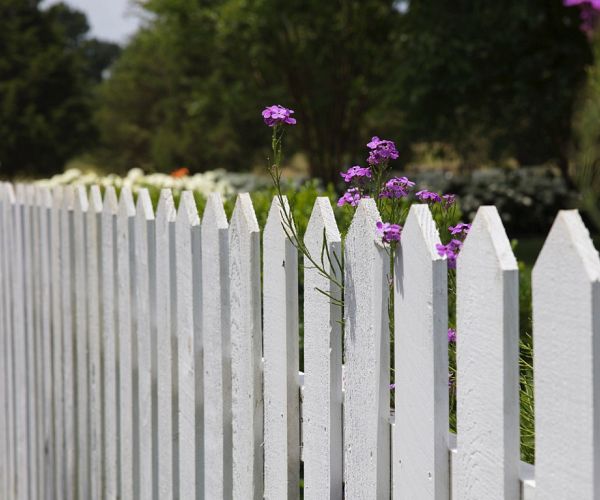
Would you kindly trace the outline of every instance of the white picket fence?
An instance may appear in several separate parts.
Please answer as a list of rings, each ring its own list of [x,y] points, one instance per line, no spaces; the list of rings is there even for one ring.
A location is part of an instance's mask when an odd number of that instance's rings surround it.
[[[600,496],[600,260],[577,211],[561,211],[539,257],[533,275],[536,414],[536,468],[519,462],[518,311],[518,267],[495,207],[480,208],[458,262],[458,435],[448,433],[447,262],[434,251],[439,237],[427,205],[412,206],[395,264],[395,416],[390,414],[390,350],[387,306],[389,259],[374,230],[378,214],[372,199],[361,202],[345,241],[345,332],[342,340],[341,309],[316,289],[340,292],[310,264],[304,268],[304,374],[299,375],[298,256],[282,229],[279,203],[274,201],[262,237],[248,194],[240,195],[229,224],[219,195],[210,196],[201,222],[191,193],[184,193],[176,211],[171,192],[164,189],[155,215],[147,191],[141,190],[136,203],[127,188],[118,196],[108,187],[102,199],[98,188],[54,188],[0,184],[0,499],[299,499],[302,462],[305,499],[502,500],[598,500]],[[330,253],[343,251],[329,200],[318,198],[304,239],[314,255],[321,255],[323,237]]]

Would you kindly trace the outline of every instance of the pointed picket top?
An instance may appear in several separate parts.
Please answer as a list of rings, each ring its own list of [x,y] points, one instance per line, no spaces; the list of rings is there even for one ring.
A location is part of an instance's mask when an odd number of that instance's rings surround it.
[[[284,210],[289,213],[289,203],[286,196],[282,196],[283,204],[283,209],[281,205],[281,201],[276,194],[273,198],[266,221],[263,238],[266,239],[270,239],[274,238],[280,240],[288,239],[286,232],[290,232],[287,225],[287,220],[284,214]],[[294,224],[291,228],[295,228]]]
[[[440,243],[438,229],[427,205],[412,204],[402,234],[401,243],[395,258],[394,342],[395,354],[395,406],[393,482],[394,498],[405,500],[417,498],[424,500],[447,499],[449,490],[448,445],[448,413],[447,298],[447,269],[445,258],[440,256],[436,250],[436,245]]]
[[[98,185],[94,185],[90,187],[88,203],[89,212],[92,214],[97,214],[102,212],[103,206],[102,198],[100,189]]]
[[[6,182],[5,184],[4,182],[5,190],[5,199],[10,203],[15,203],[16,200],[14,188],[12,184],[13,183]]]
[[[456,496],[468,500],[491,500],[496,499],[517,500],[519,496],[519,387],[518,358],[519,354],[518,267],[497,209],[491,205],[479,208],[457,261],[457,378],[460,382],[457,387],[457,439]]]
[[[45,186],[36,186],[35,191],[36,200],[36,204],[40,207],[45,208],[51,208],[52,204],[52,195],[49,188]]]
[[[600,484],[598,480],[600,444],[596,435],[598,428],[597,410],[600,405],[598,346],[600,342],[600,259],[578,211],[560,211],[535,265],[532,273],[535,392],[536,459],[535,464],[536,498],[552,499],[573,498],[580,500],[592,500],[600,497]]]
[[[113,186],[107,186],[105,189],[103,204],[103,213],[109,215],[116,215],[118,211],[118,201],[117,197],[116,192]]]
[[[176,210],[174,201],[171,189],[163,188],[161,190],[158,204],[156,212],[156,216],[157,222],[163,221],[170,222],[174,222],[176,219]]]
[[[125,186],[121,189],[119,201],[118,211],[119,215],[126,217],[134,217],[136,214],[135,210],[135,206],[132,193],[129,187]]]
[[[256,233],[260,231],[255,213],[249,193],[240,193],[237,197],[231,221],[231,225],[232,231],[236,231],[242,233]]]
[[[328,197],[317,197],[314,204],[313,209],[307,227],[304,239],[307,246],[318,242],[319,248],[322,244],[323,232],[324,230],[326,239],[329,243],[341,241],[341,236],[335,218],[331,203]],[[316,250],[320,251],[320,248]]]
[[[136,208],[136,215],[141,221],[145,221],[154,220],[155,216],[153,207],[151,199],[148,190],[145,188],[141,188],[138,193],[137,197]]]
[[[491,243],[496,258],[499,263],[502,270],[514,270],[518,269],[518,265],[504,227],[496,207],[494,206],[481,206],[478,210],[468,237],[465,241],[464,245],[460,252],[460,256],[459,261],[475,258],[480,255],[481,251],[482,239]]]
[[[27,205],[31,206],[35,205],[36,199],[36,193],[35,186],[32,184],[26,184],[25,193],[25,200]]]
[[[74,207],[75,195],[74,185],[66,185],[63,191],[62,208],[68,211],[72,211]]]
[[[192,192],[187,190],[182,192],[179,207],[177,213],[177,222],[178,226],[187,227],[196,226],[200,224],[200,221],[194,197]]]
[[[74,203],[73,205],[75,213],[82,213],[87,212],[89,204],[85,187],[81,185],[79,185],[74,188]]]
[[[229,225],[228,224],[227,217],[224,208],[222,199],[219,193],[211,193],[207,200],[202,219],[202,225],[203,229],[215,226],[220,229],[227,229]]]
[[[344,464],[346,484],[345,494],[350,498],[388,498],[390,493],[389,390],[389,333],[387,308],[388,294],[389,258],[375,227],[380,218],[374,199],[363,199],[358,206],[346,239],[345,252],[345,343]]]
[[[25,184],[24,184],[20,182],[15,185],[15,198],[17,203],[21,204],[24,202],[25,190]]]

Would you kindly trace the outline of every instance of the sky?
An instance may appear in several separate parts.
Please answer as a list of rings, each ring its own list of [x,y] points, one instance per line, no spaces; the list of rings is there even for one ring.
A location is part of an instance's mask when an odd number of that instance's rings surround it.
[[[63,0],[63,2],[82,11],[87,15],[91,30],[91,36],[101,39],[121,43],[126,42],[129,36],[135,32],[141,23],[140,17],[136,13],[129,0]],[[60,0],[46,0],[42,3],[42,7],[46,7],[60,2]]]

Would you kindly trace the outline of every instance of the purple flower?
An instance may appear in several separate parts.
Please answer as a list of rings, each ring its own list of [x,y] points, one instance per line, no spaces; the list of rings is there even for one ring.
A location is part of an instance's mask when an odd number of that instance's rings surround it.
[[[346,204],[353,206],[357,206],[360,200],[367,196],[363,196],[358,188],[350,188],[344,194],[338,201],[337,205],[341,207]]]
[[[343,178],[346,183],[351,182],[355,177],[359,180],[363,180],[366,178],[371,178],[371,171],[369,167],[364,168],[359,166],[353,166],[346,172],[341,172],[340,174]]]
[[[439,255],[443,257],[444,255],[447,259],[449,269],[456,269],[456,261],[459,252],[462,247],[463,242],[457,239],[452,239],[449,243],[445,245],[441,244],[436,244],[436,248]]]
[[[442,196],[442,198],[444,202],[445,207],[447,208],[451,206],[455,203],[456,199],[456,195],[452,194],[446,194]]]
[[[452,328],[448,328],[447,335],[448,338],[448,342],[452,343],[456,342],[456,330]]]
[[[600,16],[600,0],[564,0],[563,4],[568,7],[573,6],[580,6],[581,29],[590,35],[595,29],[598,23]]]
[[[269,106],[262,111],[262,114],[265,124],[271,127],[282,124],[295,125],[296,123],[296,119],[291,117],[294,112],[293,110],[285,108],[280,105],[273,105]]]
[[[387,181],[380,195],[381,198],[399,198],[404,197],[408,195],[408,190],[416,184],[405,177],[399,177],[393,178]]]
[[[464,236],[463,237],[463,238],[467,235],[471,228],[471,224],[459,222],[456,226],[449,226],[448,229],[451,235],[455,236],[456,235]]]
[[[371,165],[377,165],[386,161],[398,159],[399,154],[393,141],[387,140],[383,140],[376,136],[375,135],[367,145],[368,148],[371,149],[367,162]]]
[[[431,203],[441,203],[442,199],[438,193],[425,190],[422,190],[416,193],[416,197],[421,201]]]
[[[380,221],[376,223],[377,228],[377,232],[382,236],[383,242],[388,243],[399,241],[401,236],[402,227],[398,224],[386,223]]]
[[[395,389],[395,383],[393,383],[389,385],[390,390]]]

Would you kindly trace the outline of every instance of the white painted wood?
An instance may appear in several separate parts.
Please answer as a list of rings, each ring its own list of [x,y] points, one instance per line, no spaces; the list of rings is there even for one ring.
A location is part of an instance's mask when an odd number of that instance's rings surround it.
[[[345,495],[349,498],[388,498],[390,489],[389,384],[389,365],[388,288],[389,257],[382,245],[381,239],[376,233],[376,226],[379,216],[374,200],[366,199],[360,202],[347,235],[345,247],[345,361],[344,384],[345,389],[344,412],[344,453]]]
[[[154,433],[156,424],[153,405],[152,375],[153,371],[153,356],[152,333],[156,326],[151,320],[151,311],[155,310],[155,304],[150,304],[154,296],[151,285],[154,281],[155,269],[155,242],[154,238],[155,224],[153,207],[147,190],[143,188],[138,194],[136,209],[135,246],[135,262],[136,330],[138,361],[138,406],[139,424],[138,431],[139,453],[139,476],[135,478],[139,485],[139,498],[144,499],[155,498],[155,472],[153,468],[153,457],[156,452],[156,445]]]
[[[103,465],[102,416],[103,407],[101,397],[102,393],[101,348],[101,307],[100,284],[102,213],[102,198],[98,186],[92,186],[90,190],[86,224],[86,252],[87,262],[86,285],[88,334],[89,384],[89,443],[90,457],[89,461],[90,471],[90,500],[98,500],[102,498]]]
[[[411,205],[395,260],[394,286],[395,412],[395,424],[393,428],[393,498],[398,499],[448,500],[449,496],[448,446],[448,408],[447,281],[447,262],[436,252],[436,244],[440,243],[438,231],[428,205]]]
[[[232,499],[232,470],[231,383],[231,351],[229,293],[229,246],[228,225],[221,198],[218,193],[212,193],[208,198],[201,225],[203,299],[202,304],[202,329],[204,345],[204,455],[206,459],[204,499],[215,498]]]
[[[27,349],[25,319],[25,274],[23,226],[24,185],[16,184],[15,202],[12,209],[14,252],[11,259],[13,267],[12,290],[14,353],[14,369],[16,417],[17,485],[16,498],[25,500],[29,498],[31,485],[30,470],[28,412],[28,386]]]
[[[298,252],[283,230],[284,214],[277,195],[273,200],[263,234],[263,284],[264,332],[264,479],[265,499],[299,498],[300,445],[299,438],[299,378],[298,297]],[[284,207],[289,212],[289,203],[283,198]]]
[[[29,494],[30,498],[37,498],[39,489],[38,469],[37,390],[37,378],[36,374],[37,368],[36,358],[37,352],[34,321],[33,248],[32,240],[33,234],[33,186],[29,184],[23,184],[21,195],[21,207],[23,282],[23,294],[25,341],[26,356],[27,400],[27,420],[29,479]]]
[[[62,333],[63,318],[62,313],[62,297],[61,293],[62,277],[61,272],[63,255],[61,242],[62,222],[62,208],[63,186],[56,186],[52,192],[52,204],[50,217],[51,261],[51,272],[50,276],[51,284],[52,314],[52,346],[53,396],[54,432],[55,454],[54,458],[55,470],[54,482],[55,488],[55,498],[60,499],[65,498],[65,455],[64,448],[63,379],[62,368],[63,364]]]
[[[101,351],[103,371],[103,441],[104,445],[103,456],[104,464],[103,469],[103,487],[102,498],[112,500],[118,498],[118,473],[119,469],[118,454],[118,400],[117,357],[116,353],[117,343],[117,305],[115,301],[117,297],[116,268],[117,261],[116,224],[116,216],[118,209],[117,197],[113,187],[109,186],[105,190],[101,223],[101,238],[102,242],[101,257],[102,342]]]
[[[600,258],[577,211],[560,211],[535,265],[532,276],[533,298],[534,360],[536,407],[536,498],[547,500],[569,499],[588,500],[600,498],[600,380]]]
[[[121,500],[131,500],[135,497],[134,482],[134,460],[136,447],[133,428],[137,428],[137,423],[134,419],[133,353],[133,337],[134,333],[132,311],[135,306],[133,298],[135,282],[134,255],[135,235],[134,231],[135,209],[132,193],[128,187],[123,187],[120,194],[117,222],[117,272],[118,280],[117,284],[118,310],[118,367],[119,379],[118,383],[119,425],[119,478],[120,487],[119,492]]]
[[[193,241],[200,230],[200,223],[194,198],[192,192],[186,190],[181,196],[176,223],[176,280],[177,314],[176,321],[178,354],[178,402],[179,458],[179,489],[178,498],[194,500],[202,489],[201,478],[197,477],[198,466],[196,452],[197,438],[196,433],[203,430],[196,426],[196,411],[197,407],[196,392],[197,370],[202,370],[202,366],[196,366],[197,354],[202,357],[201,344],[200,331],[196,329],[194,314],[195,299],[201,292],[201,278],[199,273],[193,273],[200,270],[200,254],[193,254]],[[195,352],[199,346],[200,352]],[[196,260],[196,270],[194,265]]]
[[[171,190],[162,189],[156,215],[156,291],[157,305],[156,309],[157,319],[157,374],[158,432],[158,477],[159,499],[168,500],[175,497],[177,473],[175,469],[175,462],[177,458],[177,419],[173,388],[177,380],[176,363],[176,332],[174,319],[176,318],[174,279],[175,268],[174,263],[174,228],[176,213]]]
[[[260,274],[260,232],[249,194],[245,193],[238,196],[232,217],[229,235],[230,263],[231,336],[232,354],[232,409],[233,473],[233,498],[242,500],[263,498],[263,440],[262,353]]]
[[[341,288],[327,277],[322,275],[305,257],[304,262],[304,381],[302,419],[303,429],[302,433],[304,472],[304,496],[305,500],[338,499],[343,498],[342,439],[342,333],[341,329],[342,309],[319,291],[323,291],[336,298],[341,299]],[[333,273],[341,281],[334,255],[342,262],[341,237],[336,224],[330,201],[327,197],[318,197],[315,203],[303,241],[310,252],[327,273]],[[321,260],[324,237],[327,251]],[[331,263],[327,256],[327,252],[331,257]]]
[[[5,364],[2,372],[6,382],[6,434],[7,438],[6,447],[6,473],[7,477],[6,486],[7,498],[16,498],[16,443],[15,420],[14,379],[14,339],[12,301],[12,278],[14,270],[12,260],[14,240],[12,233],[12,216],[15,199],[14,192],[11,184],[2,182],[2,230],[5,237],[0,240],[3,250],[2,266],[4,279],[2,283],[3,287],[3,308],[5,312],[4,323],[5,333],[4,338]]]
[[[495,207],[480,207],[460,254],[457,269],[457,377],[459,381],[457,389],[457,426],[458,454],[457,485],[458,497],[467,500],[516,500],[519,496],[518,467],[519,461],[519,393],[518,364],[519,346],[518,305],[518,267],[499,215]]]
[[[9,443],[8,414],[9,409],[8,396],[9,395],[7,369],[11,354],[7,347],[8,337],[10,330],[8,319],[10,313],[5,300],[8,294],[6,288],[10,279],[4,264],[7,257],[7,251],[5,245],[8,239],[5,224],[6,201],[4,183],[0,183],[0,234],[4,235],[0,240],[0,365],[1,374],[0,379],[0,495],[9,498],[9,469],[11,460]]]
[[[63,339],[63,357],[62,362],[64,398],[64,404],[63,408],[64,418],[65,472],[65,500],[71,500],[77,498],[77,470],[78,466],[76,452],[77,435],[76,404],[76,361],[75,357],[76,347],[76,341],[75,334],[76,330],[74,310],[75,304],[74,275],[74,190],[73,186],[69,185],[64,188],[62,211],[61,240],[62,253],[61,266],[61,291],[63,320],[62,325]]]
[[[90,498],[89,459],[89,424],[88,369],[89,365],[88,350],[87,301],[86,271],[87,267],[86,246],[86,228],[88,205],[87,193],[84,186],[76,186],[74,190],[73,221],[74,228],[73,251],[72,262],[74,273],[73,279],[75,328],[74,332],[76,355],[76,367],[74,375],[76,376],[76,412],[77,424],[76,449],[77,471],[77,491],[76,498]]]

